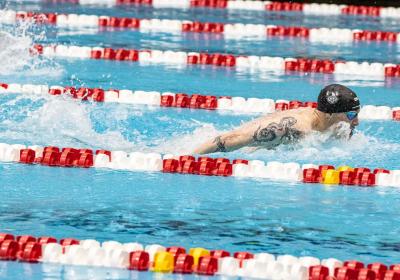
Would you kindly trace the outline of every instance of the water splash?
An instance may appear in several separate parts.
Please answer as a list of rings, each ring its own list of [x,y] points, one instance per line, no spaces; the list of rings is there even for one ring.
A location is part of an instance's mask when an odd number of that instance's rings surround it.
[[[123,131],[108,131],[100,133],[96,130],[94,121],[91,118],[91,108],[90,104],[83,104],[67,98],[57,98],[51,97],[45,98],[42,96],[37,98],[37,103],[41,100],[43,104],[38,108],[37,104],[25,104],[26,110],[19,112],[15,107],[11,107],[14,115],[14,120],[7,119],[0,124],[0,128],[4,126],[0,131],[0,138],[6,139],[9,143],[21,143],[45,145],[51,145],[81,147],[89,147],[119,150],[131,150],[136,147],[125,139],[122,134]],[[8,105],[13,104],[17,107],[27,97],[21,95],[6,103]],[[29,102],[33,101],[31,96],[29,96]]]
[[[172,111],[167,115],[159,110],[146,110],[142,107],[134,107],[127,105],[81,103],[71,99],[67,96],[55,97],[47,95],[43,96],[29,95],[14,95],[8,100],[1,102],[0,111],[0,142],[83,147],[101,148],[115,150],[153,152],[179,154],[191,154],[193,150],[206,141],[224,132],[221,128],[223,126],[225,131],[229,129],[225,122],[221,127],[221,119],[215,125],[212,120],[205,121],[195,117],[175,117]],[[257,159],[266,161],[326,163],[335,164],[354,164],[375,167],[381,166],[389,168],[388,163],[395,162],[400,152],[400,145],[392,140],[380,123],[371,122],[362,131],[357,131],[349,141],[348,138],[350,129],[348,125],[341,125],[335,133],[331,131],[326,133],[313,132],[296,144],[292,145],[282,145],[273,150],[245,148],[229,153],[220,153],[212,156],[223,156],[233,158]]]
[[[336,131],[329,131],[324,133],[314,132],[308,135],[298,143],[291,145],[281,145],[273,149],[254,148],[246,147],[239,150],[228,153],[216,153],[211,156],[223,156],[233,158],[238,158],[255,159],[267,161],[298,162],[304,163],[309,162],[319,164],[323,163],[340,164],[364,164],[371,167],[383,166],[387,166],[388,160],[388,155],[392,154],[395,158],[400,152],[400,144],[391,141],[386,137],[380,137],[380,128],[375,132],[366,130],[360,131],[356,131],[352,138],[348,139],[350,131],[349,125],[341,124]],[[199,123],[191,133],[176,135],[166,139],[156,147],[157,151],[162,153],[185,154],[192,153],[194,149],[206,141],[215,137],[224,131],[218,131],[214,125],[207,123]]]
[[[50,58],[36,56],[30,54],[30,50],[33,46],[35,41],[42,40],[45,38],[45,33],[41,32],[38,34],[29,30],[34,28],[33,23],[29,21],[24,21],[19,23],[16,27],[11,29],[5,28],[8,31],[0,31],[0,60],[3,64],[0,68],[0,75],[6,76],[9,75],[23,75],[28,77],[45,75],[49,77],[61,77],[64,71],[61,65]]]
[[[400,144],[391,142],[387,139],[379,138],[366,132],[356,131],[352,138],[348,139],[349,131],[348,127],[346,133],[342,134],[343,137],[337,138],[330,132],[323,133],[315,132],[310,134],[300,142],[294,145],[290,145],[286,146],[282,145],[273,150],[260,149],[250,155],[252,158],[263,159],[267,161],[275,160],[285,162],[293,161],[296,162],[309,162],[319,164],[323,163],[340,164],[365,164],[371,167],[375,167],[380,164],[383,166],[387,166],[387,155],[391,153],[400,154]]]
[[[175,135],[169,139],[163,139],[155,148],[156,151],[160,153],[183,154],[192,154],[194,149],[206,141],[215,137],[220,133],[212,124],[206,123],[197,123],[198,127],[195,128],[193,132],[189,134],[179,135]]]

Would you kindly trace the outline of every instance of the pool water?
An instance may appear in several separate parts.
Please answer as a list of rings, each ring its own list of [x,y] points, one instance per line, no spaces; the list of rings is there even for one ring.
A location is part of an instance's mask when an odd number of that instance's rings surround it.
[[[379,187],[371,188],[327,186],[254,179],[225,178],[155,173],[141,173],[95,169],[70,169],[0,163],[0,231],[16,234],[49,235],[59,238],[68,237],[149,244],[157,243],[167,246],[201,247],[234,251],[264,252],[323,258],[356,259],[365,262],[396,263],[400,261],[398,220],[400,192],[398,188]],[[318,44],[298,39],[228,40],[216,35],[147,33],[123,30],[113,31],[71,30],[23,24],[19,26],[1,25],[0,60],[0,81],[10,83],[53,84],[95,87],[180,92],[308,101],[315,100],[320,89],[328,83],[340,82],[357,91],[362,104],[400,106],[400,80],[314,74],[293,74],[261,72],[250,73],[218,68],[195,66],[183,68],[166,65],[144,65],[126,62],[30,57],[28,51],[33,42],[172,50],[222,52],[290,57],[295,56],[399,63],[399,48],[397,44],[384,43]],[[146,107],[120,104],[81,103],[66,97],[0,94],[0,142],[28,144],[98,148],[116,150],[183,154],[190,153],[199,144],[223,131],[227,131],[257,116],[227,114],[211,111]],[[400,123],[392,121],[362,121],[355,136],[350,141],[328,140],[326,135],[316,134],[293,146],[283,146],[271,151],[244,149],[219,156],[273,161],[340,165],[344,164],[374,168],[400,169]],[[126,16],[148,18],[194,19],[204,21],[233,22],[370,29],[397,31],[396,21],[368,18],[340,17],[310,17],[298,14],[233,12],[202,9],[194,10],[155,9],[143,7],[86,7],[64,4],[19,3],[11,2],[2,5],[11,9]],[[195,276],[157,275],[113,269],[99,269],[0,262],[0,279],[60,279],[191,278]]]

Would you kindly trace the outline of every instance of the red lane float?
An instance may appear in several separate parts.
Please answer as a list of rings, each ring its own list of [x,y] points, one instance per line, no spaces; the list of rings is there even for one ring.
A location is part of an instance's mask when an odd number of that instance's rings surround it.
[[[37,262],[67,265],[77,265],[114,267],[131,270],[186,274],[239,276],[244,277],[254,277],[268,279],[272,277],[291,278],[302,280],[313,280],[330,279],[333,275],[336,280],[366,279],[371,280],[397,280],[400,276],[400,264],[386,265],[382,263],[373,263],[365,264],[357,260],[342,261],[332,258],[321,260],[312,256],[297,257],[289,255],[274,255],[267,253],[236,252],[232,254],[223,250],[208,250],[204,248],[191,248],[187,253],[185,247],[167,247],[157,244],[144,245],[137,243],[122,243],[115,241],[100,242],[92,239],[82,240],[68,238],[58,241],[53,237],[40,237],[31,239],[38,240],[50,239],[51,243],[42,243],[34,241],[21,241],[21,237],[6,233],[0,233],[0,260],[6,261]]]
[[[148,92],[143,91],[121,90],[113,89],[107,90],[99,88],[89,88],[85,87],[77,88],[69,86],[65,87],[59,86],[37,85],[25,84],[27,85],[0,83],[0,92],[33,94],[68,95],[75,99],[99,102],[109,102],[167,107],[214,110],[232,111],[236,113],[272,113],[276,111],[280,111],[305,107],[316,108],[317,102],[303,102],[296,100],[278,100],[254,98],[249,98],[226,96],[220,96],[196,94],[173,93],[169,92],[162,93],[154,91]],[[387,106],[377,106],[367,105],[362,107],[359,115],[359,119],[389,120],[400,121],[400,107],[391,108]],[[25,161],[30,162],[34,161],[32,151],[25,151],[20,155]],[[67,161],[71,156],[65,155]]]
[[[11,145],[0,143],[0,162],[18,162],[26,164],[38,164],[52,167],[107,168],[121,170],[162,172],[209,176],[262,178],[276,180],[309,183],[320,183],[330,185],[359,186],[363,187],[384,186],[400,186],[400,170],[389,170],[381,168],[371,169],[364,167],[353,168],[349,166],[341,166],[337,168],[331,165],[300,164],[296,163],[265,162],[257,160],[249,160],[239,159],[231,160],[227,158],[195,157],[191,155],[177,156],[168,154],[163,156],[157,153],[144,153],[136,152],[128,153],[121,151],[112,151],[100,150],[94,151],[87,149],[48,147],[17,145]],[[24,241],[37,242],[30,236],[20,237]],[[40,242],[51,242],[51,238]],[[240,256],[246,258],[247,254]]]
[[[50,0],[56,3],[70,3],[86,5],[87,4],[92,5],[96,4],[103,5],[140,5],[151,6],[155,8],[178,8],[182,9],[197,8],[225,9],[230,10],[247,10],[273,12],[295,12],[302,13],[306,15],[350,15],[376,17],[400,17],[400,9],[395,7],[368,6],[356,5],[345,5],[327,4],[307,3],[285,2],[261,1],[222,0],[106,0]]]
[[[19,158],[19,162],[27,164],[39,164],[47,166],[74,167],[88,168],[92,167],[94,160],[93,151],[88,149],[84,149],[64,148],[60,150],[58,147],[44,147],[43,149],[40,147],[34,147],[30,148],[24,148],[19,151],[20,156]],[[99,153],[108,155],[111,152],[102,150],[95,151],[97,156]]]
[[[227,54],[203,53],[172,51],[148,50],[120,49],[93,47],[85,47],[58,45],[49,46],[35,45],[31,51],[33,55],[38,54],[45,56],[52,57],[85,58],[123,61],[138,62],[148,64],[172,64],[181,66],[190,65],[211,65],[217,67],[235,68],[240,71],[273,71],[284,72],[289,75],[294,72],[307,73],[317,73],[341,75],[353,75],[373,78],[382,80],[386,77],[400,77],[400,65],[387,63],[369,62],[338,61],[303,58],[289,58],[262,56],[251,56]]]
[[[2,11],[6,15],[0,20],[9,23],[10,19],[21,20],[32,20],[37,23],[46,24],[54,24],[61,27],[69,27],[73,28],[86,27],[111,28],[122,28],[137,29],[143,31],[181,32],[210,33],[223,34],[232,39],[239,39],[243,37],[253,36],[263,38],[274,36],[285,37],[296,37],[303,38],[313,41],[320,41],[326,43],[332,43],[366,41],[377,41],[398,42],[398,33],[394,32],[370,30],[327,28],[309,28],[301,26],[283,26],[252,24],[206,22],[173,20],[165,19],[149,19],[125,18],[105,16],[68,14],[42,13],[16,11]],[[123,54],[124,50],[114,56],[125,56],[129,53]]]

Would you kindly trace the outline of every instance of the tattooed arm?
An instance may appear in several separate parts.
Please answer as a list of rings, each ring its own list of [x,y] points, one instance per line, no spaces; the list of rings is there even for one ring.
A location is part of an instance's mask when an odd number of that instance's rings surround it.
[[[252,141],[251,136],[241,132],[240,130],[236,130],[220,135],[213,139],[208,141],[196,149],[193,153],[200,154],[204,154],[218,152],[226,152],[238,149],[248,144]]]
[[[247,146],[257,146],[274,147],[282,143],[288,143],[296,141],[301,137],[302,133],[294,127],[297,121],[294,117],[284,117],[278,122],[273,122],[263,123],[258,121],[244,127],[221,135],[205,143],[194,151],[196,154],[204,154],[216,152],[226,152],[238,149]]]
[[[254,144],[259,145],[271,145],[276,146],[282,143],[285,144],[291,143],[297,141],[301,137],[303,133],[294,127],[297,122],[296,118],[290,117],[283,117],[279,123],[273,122],[269,123],[266,127],[259,126],[255,132],[254,131],[253,138]]]

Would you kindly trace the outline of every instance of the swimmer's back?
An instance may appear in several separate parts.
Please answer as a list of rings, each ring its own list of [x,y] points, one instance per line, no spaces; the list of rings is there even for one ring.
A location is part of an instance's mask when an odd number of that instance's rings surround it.
[[[312,119],[313,114],[315,110],[314,108],[305,107],[301,108],[281,111],[277,111],[271,114],[267,114],[241,126],[239,129],[243,129],[247,130],[248,129],[253,130],[257,127],[262,126],[260,127],[265,127],[272,123],[276,123],[278,124],[282,122],[282,120],[287,120],[292,127],[302,132],[302,133],[306,133],[312,130],[312,123],[308,120]]]
[[[275,113],[263,116],[243,125],[236,129],[220,135],[204,144],[193,152],[197,153],[224,152],[240,148],[246,146],[272,148],[282,144],[287,144],[295,142],[312,130],[311,120],[315,109],[311,108],[300,108],[291,110],[275,112]]]

